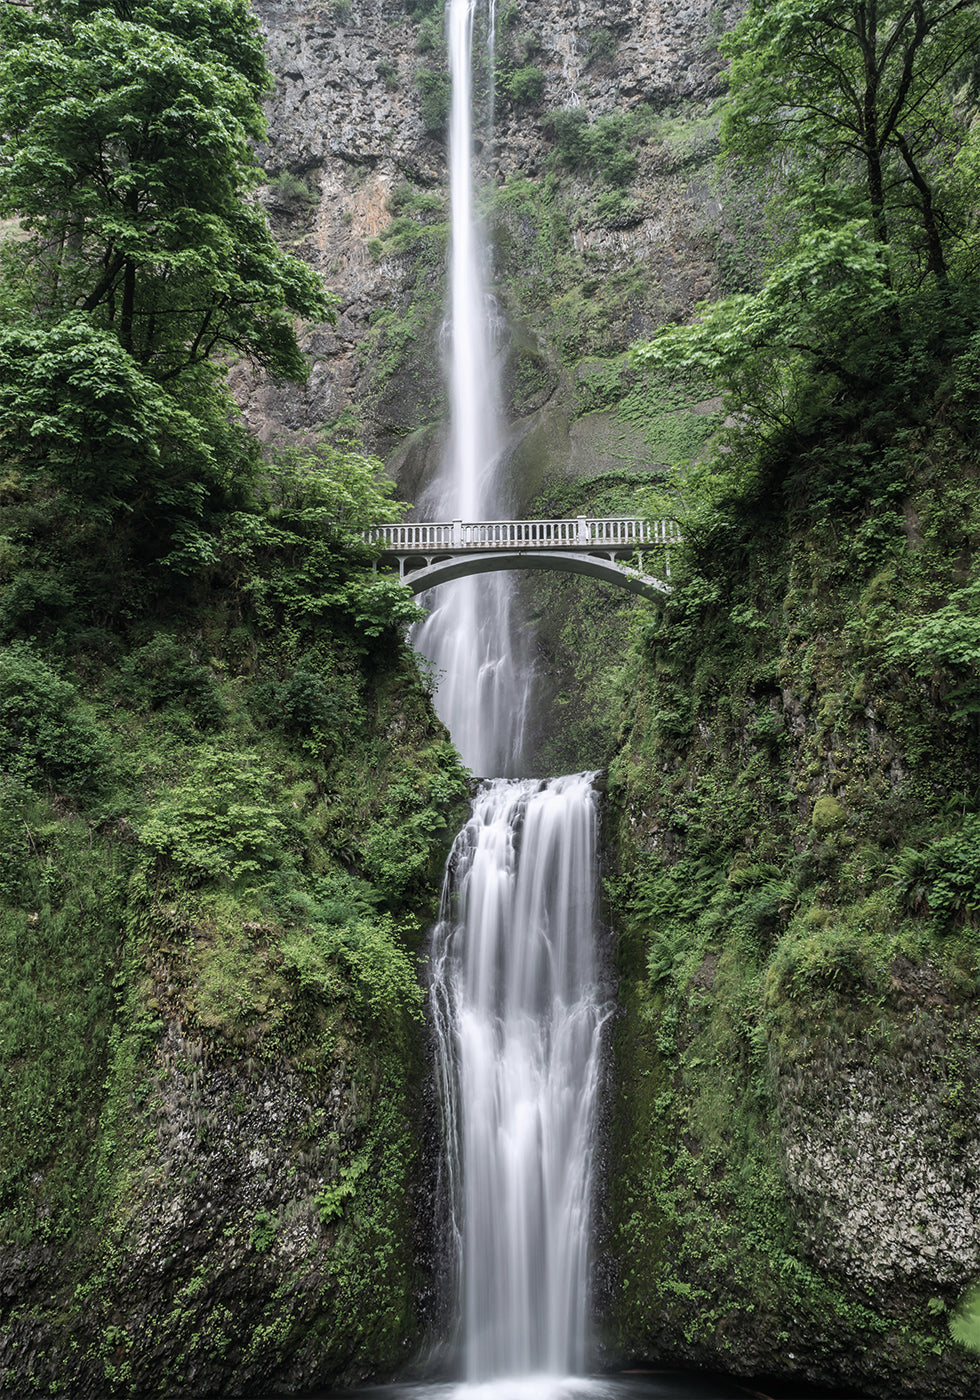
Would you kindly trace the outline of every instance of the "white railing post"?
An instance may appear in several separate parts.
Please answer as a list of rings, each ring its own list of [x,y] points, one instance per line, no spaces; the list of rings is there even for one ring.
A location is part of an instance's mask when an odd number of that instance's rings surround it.
[[[454,520],[452,523],[452,544],[456,547],[461,547],[463,542],[462,525],[462,520]]]

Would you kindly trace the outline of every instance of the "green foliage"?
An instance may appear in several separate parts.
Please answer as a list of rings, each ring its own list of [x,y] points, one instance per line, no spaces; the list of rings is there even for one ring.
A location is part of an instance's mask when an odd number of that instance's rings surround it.
[[[963,1296],[949,1318],[949,1331],[954,1341],[974,1352],[980,1351],[980,1289],[974,1284]]]
[[[933,918],[939,932],[947,932],[957,926],[980,924],[980,817],[972,815],[965,818],[961,826],[949,834],[935,839],[923,849],[907,849],[891,866],[889,873],[895,883],[896,894],[904,907],[911,912]]]
[[[731,93],[721,129],[727,181],[736,186],[747,164],[747,187],[770,204],[777,184],[776,214],[766,221],[773,255],[766,267],[752,254],[749,290],[702,308],[696,326],[665,328],[638,353],[645,363],[670,369],[697,368],[725,393],[733,446],[754,437],[755,451],[828,436],[831,424],[862,424],[864,438],[881,443],[915,422],[936,386],[944,364],[961,352],[975,320],[977,244],[958,179],[976,157],[969,106],[957,94],[959,64],[980,36],[975,4],[923,5],[914,12],[896,3],[876,6],[874,22],[867,24],[863,5],[843,3],[838,12],[782,0],[752,6],[723,46],[732,59]],[[763,217],[743,201],[756,239],[763,236]],[[852,462],[837,461],[835,475],[843,484],[855,478]]]
[[[417,29],[415,40],[415,51],[420,54],[436,54],[442,50],[444,39],[442,28],[437,20],[430,17],[422,20]]]
[[[44,258],[44,290],[56,317],[75,306],[117,335],[122,349],[157,382],[172,379],[219,348],[252,354],[279,374],[304,375],[286,308],[322,319],[328,306],[309,268],[278,250],[259,212],[243,198],[258,176],[250,144],[264,132],[259,98],[269,82],[255,20],[238,0],[197,0],[176,10],[163,3],[143,3],[126,19],[107,6],[76,16],[69,8],[31,24],[23,11],[7,14],[0,124],[6,135],[0,208],[27,218],[41,248],[61,248],[57,258]]]
[[[800,181],[819,209],[832,204],[865,214],[869,239],[879,248],[893,248],[892,274],[917,280],[924,273],[945,281],[949,271],[950,249],[971,268],[975,265],[975,232],[963,217],[963,194],[955,187],[975,158],[970,108],[957,95],[964,59],[980,43],[980,16],[971,0],[952,4],[926,3],[913,10],[893,0],[877,3],[870,23],[861,3],[844,3],[834,10],[782,0],[775,4],[754,4],[721,46],[731,61],[731,100],[724,117],[723,138],[728,150],[749,159],[785,151],[795,159]],[[946,153],[938,170],[933,155],[940,147]]]
[[[286,967],[294,972],[303,988],[325,996],[330,1000],[336,998],[338,969],[347,986],[349,1003],[356,1015],[393,1038],[400,1039],[405,1017],[421,1022],[423,997],[414,966],[406,950],[402,933],[389,916],[356,919],[339,926],[314,925],[283,940],[282,951]]]
[[[369,250],[376,261],[393,255],[408,254],[425,262],[432,262],[444,255],[448,239],[448,225],[443,222],[434,223],[424,217],[428,210],[422,200],[414,201],[413,212],[396,216],[378,238],[370,241]],[[383,312],[372,321],[374,326],[386,326],[392,331],[400,324],[411,324],[417,319],[410,314],[402,320],[393,312]],[[390,334],[389,338],[397,345],[402,337]],[[423,215],[420,219],[416,210]]]
[[[684,480],[692,479],[694,472],[689,460],[702,453],[711,437],[719,428],[721,415],[717,412],[692,412],[693,406],[710,397],[710,389],[697,371],[685,368],[681,373],[664,375],[649,373],[620,399],[617,405],[617,416],[639,430],[649,446],[655,462],[682,467]],[[672,482],[670,490],[679,495],[680,487]]]
[[[75,687],[58,677],[28,646],[17,644],[0,649],[0,772],[31,787],[76,796],[92,793],[105,784],[108,753],[104,735],[82,705]]]
[[[401,83],[398,67],[392,63],[382,60],[377,64],[376,69],[379,77],[389,91],[397,91]]]
[[[0,1113],[0,1236],[4,1238],[62,1240],[64,1247],[79,1249],[91,1215],[94,1166],[92,1130],[99,1114],[109,1032],[118,1000],[119,929],[125,917],[125,890],[115,855],[94,854],[92,833],[87,823],[65,820],[52,805],[0,774],[0,1055],[4,1084]]]
[[[846,814],[837,799],[829,794],[822,794],[814,803],[811,818],[811,824],[814,830],[818,835],[823,836],[840,828],[846,821]]]
[[[365,834],[363,858],[365,872],[389,903],[397,907],[418,898],[421,888],[437,876],[431,865],[435,834],[446,830],[448,809],[466,796],[468,790],[461,776],[455,751],[448,744],[434,749],[435,771],[420,781],[396,783],[387,790],[384,809]]]
[[[415,74],[415,85],[419,94],[421,118],[424,132],[432,136],[440,136],[444,133],[449,112],[451,91],[449,77],[445,72],[422,66]]]
[[[874,346],[881,344],[894,324],[896,301],[880,259],[856,223],[833,231],[815,230],[802,236],[795,255],[779,267],[759,293],[732,297],[706,306],[697,326],[665,328],[654,341],[635,349],[639,362],[665,371],[700,374],[726,392],[730,405],[747,407],[762,430],[793,424],[805,428],[827,404],[830,394],[842,384],[875,371]],[[814,380],[815,368],[826,378]]]
[[[502,82],[501,86],[504,93],[514,104],[535,105],[540,103],[544,95],[545,75],[539,67],[533,64],[527,64],[509,72]]]
[[[405,10],[420,27],[428,20],[435,24],[439,23],[442,8],[438,0],[405,0]]]
[[[190,655],[187,647],[171,634],[159,632],[149,643],[131,652],[123,661],[118,671],[117,694],[134,709],[153,710],[168,709],[173,715],[188,713],[197,729],[206,730],[218,728],[225,717],[226,710],[213,674]]]
[[[271,628],[288,615],[293,629],[315,629],[325,616],[344,621],[365,650],[391,645],[399,629],[418,619],[420,613],[406,587],[397,580],[366,568],[375,555],[362,536],[368,526],[397,516],[405,507],[392,499],[393,488],[378,460],[352,449],[322,445],[314,451],[283,449],[270,457],[264,483],[264,497],[253,509],[229,515],[221,539],[222,561],[236,571],[260,621]]]
[[[284,854],[281,848],[285,824],[272,798],[273,776],[258,754],[245,751],[230,753],[207,746],[200,747],[187,780],[162,799],[141,828],[141,842],[156,856],[165,858],[192,880],[225,879],[233,883],[244,876],[254,877],[281,863]]]
[[[275,1237],[276,1229],[276,1222],[268,1211],[260,1210],[255,1214],[253,1227],[249,1241],[253,1249],[258,1253],[264,1253],[268,1251]]]
[[[652,126],[652,117],[641,109],[623,113],[612,112],[598,117],[591,123],[584,107],[558,109],[548,114],[546,128],[555,148],[558,159],[568,169],[577,173],[598,175],[610,185],[622,187],[630,184],[637,174],[638,160],[632,148]]]
[[[951,592],[946,602],[927,615],[893,628],[888,636],[885,654],[892,662],[909,667],[917,677],[934,682],[945,672],[950,679],[949,698],[957,706],[952,718],[959,719],[980,713],[980,690],[977,685],[980,672],[980,580]]]
[[[644,215],[644,210],[641,201],[625,194],[622,190],[617,189],[601,192],[595,201],[594,210],[596,221],[600,226],[614,228],[625,228],[633,226],[641,221]]]
[[[249,475],[253,454],[234,418],[216,357],[248,356],[276,375],[302,380],[307,370],[296,340],[294,314],[322,321],[333,307],[312,269],[279,249],[251,192],[260,177],[252,147],[264,130],[260,101],[269,81],[256,22],[241,0],[150,0],[122,12],[110,6],[57,6],[38,16],[10,3],[0,13],[4,41],[0,72],[0,212],[20,219],[24,237],[2,247],[8,282],[23,288],[0,309],[0,426],[5,466],[38,495],[63,492],[72,510],[89,513],[107,527],[121,521],[139,553],[164,553],[169,536],[201,525],[233,495],[235,474]],[[97,542],[107,556],[119,542]]]
[[[318,201],[319,195],[302,176],[296,174],[288,169],[284,169],[269,182],[269,193],[275,203],[287,206],[296,204],[315,205]]]
[[[613,29],[600,27],[591,27],[581,32],[580,42],[585,54],[587,68],[600,68],[608,64],[614,57],[617,49],[617,38]]]
[[[132,504],[142,491],[150,490],[165,513],[199,516],[210,489],[219,486],[237,437],[227,426],[213,435],[212,424],[184,402],[180,386],[164,387],[155,382],[110,329],[94,327],[89,317],[74,311],[52,325],[16,323],[0,329],[0,432],[4,436],[4,458],[22,484],[55,485],[97,518],[108,519]]]

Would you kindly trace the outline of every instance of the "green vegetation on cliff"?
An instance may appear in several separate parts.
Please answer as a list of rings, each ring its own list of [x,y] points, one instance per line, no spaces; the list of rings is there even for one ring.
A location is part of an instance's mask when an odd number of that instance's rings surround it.
[[[2,7],[0,211],[9,216],[0,253],[0,948],[0,1387],[5,1393],[176,1394],[359,1377],[404,1359],[419,1337],[412,1192],[420,1188],[421,1052],[417,951],[466,779],[402,635],[417,611],[404,587],[374,572],[362,530],[395,509],[379,463],[350,448],[262,453],[243,428],[225,388],[224,363],[245,355],[279,377],[305,378],[294,315],[324,320],[332,308],[312,270],[277,247],[251,194],[267,71],[254,17],[239,3]]]
[[[665,330],[638,358],[663,372],[703,374],[724,392],[729,424],[721,452],[679,469],[652,492],[648,509],[680,518],[685,537],[667,602],[638,623],[624,679],[626,739],[609,775],[617,856],[609,896],[621,919],[620,965],[626,1014],[617,1031],[618,1092],[612,1229],[622,1274],[612,1333],[630,1355],[694,1360],[755,1374],[797,1375],[891,1393],[971,1395],[976,1361],[965,1348],[972,1285],[980,1272],[975,1233],[980,944],[980,616],[978,612],[980,360],[974,233],[955,182],[974,158],[969,98],[951,82],[977,8],[951,6],[931,48],[918,47],[934,16],[930,7],[840,6],[833,10],[754,4],[732,38],[733,96],[723,128],[730,160],[790,146],[783,237],[759,289],[706,307],[697,326]],[[940,91],[952,161],[948,179],[927,151]],[[877,121],[878,145],[862,165],[840,133],[858,121]],[[845,73],[875,77],[878,118],[869,97]],[[801,84],[796,123],[783,121],[794,82]],[[884,203],[876,197],[876,161],[886,172]],[[823,90],[811,70],[826,60]]]
[[[406,1195],[419,1180],[420,995],[415,965],[423,920],[431,916],[451,820],[466,792],[465,778],[400,633],[415,609],[401,586],[375,577],[358,531],[391,506],[373,463],[352,452],[270,459],[242,508],[226,516],[207,570],[143,575],[141,597],[122,563],[115,609],[105,588],[106,558],[75,553],[38,488],[8,476],[2,491],[6,552],[0,583],[0,1009],[0,1054],[7,1089],[0,1114],[0,1270],[6,1301],[0,1328],[5,1387],[93,1394],[193,1387],[361,1375],[401,1359],[418,1336],[412,1209]]]

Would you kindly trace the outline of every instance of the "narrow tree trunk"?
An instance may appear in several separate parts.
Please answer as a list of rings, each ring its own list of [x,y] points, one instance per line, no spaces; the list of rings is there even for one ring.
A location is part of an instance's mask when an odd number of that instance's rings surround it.
[[[927,271],[935,277],[941,287],[948,286],[948,272],[934,208],[932,190],[919,169],[903,135],[896,131],[896,141],[914,186],[919,193],[923,230],[925,235],[927,252]]]
[[[133,354],[133,330],[135,307],[136,270],[134,262],[130,259],[125,260],[123,272],[123,297],[121,310],[119,335],[122,346],[128,353]]]

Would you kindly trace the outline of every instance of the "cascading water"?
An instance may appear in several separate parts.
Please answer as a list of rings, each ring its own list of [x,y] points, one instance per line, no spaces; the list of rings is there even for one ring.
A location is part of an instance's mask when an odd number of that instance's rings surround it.
[[[605,1015],[595,960],[596,801],[590,773],[550,780],[497,781],[483,786],[451,855],[432,955],[432,1003],[447,1140],[448,1181],[461,1288],[465,1367],[469,1381],[542,1372],[560,1376],[581,1371],[586,1361],[589,1227],[600,1032]]]
[[[494,574],[447,584],[414,640],[440,677],[436,704],[467,764],[477,773],[505,775],[483,784],[449,862],[431,963],[431,997],[446,1145],[447,1195],[452,1223],[466,1379],[581,1373],[586,1361],[594,1118],[604,1012],[595,965],[596,803],[591,774],[540,781],[520,778],[530,668],[520,647],[524,629],[513,625],[513,591],[507,575]],[[494,337],[472,181],[473,38],[477,0],[447,0],[447,19],[452,90],[450,150],[452,240],[450,269],[451,449],[422,507],[430,518],[488,519],[511,513],[498,477],[501,459],[500,404]],[[492,37],[493,9],[485,19]]]
[[[493,519],[510,514],[498,471],[502,451],[499,379],[491,301],[486,286],[486,253],[476,213],[472,172],[473,36],[476,13],[475,0],[448,0],[447,19],[451,81],[450,146],[451,244],[450,252],[449,369],[451,417],[448,453],[421,506],[428,518]],[[529,674],[522,643],[522,629],[513,627],[514,591],[507,575],[495,574],[463,579],[441,588],[426,621],[417,629],[413,642],[431,663],[439,680],[435,703],[468,767],[482,775],[512,775],[520,772]],[[494,20],[492,9],[486,20],[492,35]]]

